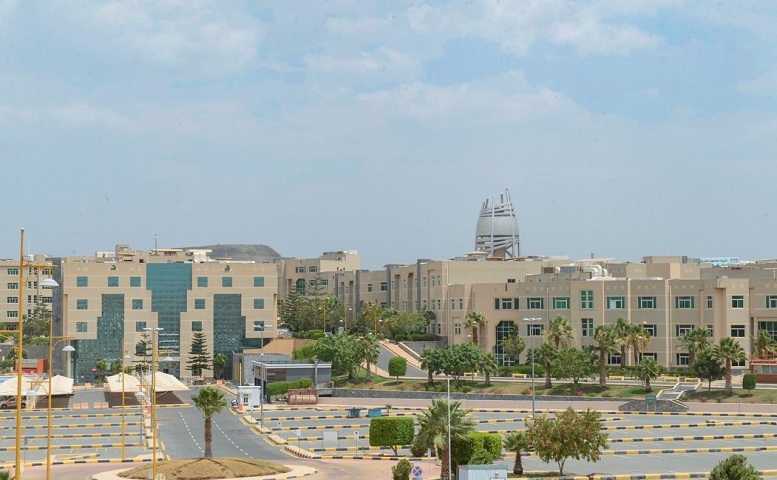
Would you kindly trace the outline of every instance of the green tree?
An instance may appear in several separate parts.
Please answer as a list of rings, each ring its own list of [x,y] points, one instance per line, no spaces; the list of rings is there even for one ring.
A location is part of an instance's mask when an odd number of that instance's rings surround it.
[[[206,337],[204,333],[199,331],[192,334],[192,341],[189,353],[189,358],[186,365],[187,370],[189,370],[193,376],[200,377],[202,374],[203,370],[210,369],[212,368],[211,361],[211,357],[208,349]]]
[[[566,348],[558,353],[553,369],[556,378],[560,380],[567,379],[572,379],[576,388],[580,379],[590,377],[596,369],[596,365],[595,360],[588,351],[574,348]]]
[[[611,325],[598,325],[595,330],[594,339],[596,343],[595,349],[599,357],[598,361],[599,369],[599,387],[606,387],[607,374],[606,372],[607,358],[609,354],[617,352],[620,344],[615,326]]]
[[[487,352],[489,353],[480,352],[476,360],[475,367],[477,372],[482,373],[485,378],[484,386],[487,387],[491,386],[491,376],[498,373],[498,362],[496,357],[493,353]]]
[[[758,471],[753,466],[749,464],[745,456],[738,454],[734,454],[717,464],[710,473],[709,480],[759,480],[762,478],[758,475]]]
[[[7,360],[16,360],[17,356],[17,348],[16,346],[12,346],[9,351],[9,352],[6,357]],[[26,349],[22,349],[22,359],[27,359],[28,357],[28,353]]]
[[[487,319],[482,313],[475,311],[468,311],[465,317],[465,326],[470,329],[471,335],[471,343],[480,347],[480,331],[485,329],[487,325]]]
[[[196,408],[202,412],[204,420],[204,437],[205,445],[204,458],[212,458],[212,417],[227,407],[227,402],[222,391],[218,388],[209,386],[203,388],[195,395],[191,397]]]
[[[316,356],[316,343],[308,343],[294,350],[292,354],[294,360],[307,360],[311,361],[315,360]]]
[[[513,469],[513,473],[517,475],[523,475],[522,453],[530,451],[530,441],[525,431],[517,431],[515,432],[511,432],[506,434],[503,440],[504,446],[506,450],[515,454],[515,460]]]
[[[694,374],[700,378],[708,381],[708,391],[711,391],[711,382],[723,378],[725,371],[720,361],[713,357],[709,350],[706,350],[699,353],[691,364],[690,369]]]
[[[743,375],[742,388],[748,391],[750,396],[752,396],[752,392],[756,387],[756,383],[757,379],[756,374],[752,373],[747,373]]]
[[[626,364],[626,350],[629,345],[629,336],[632,326],[632,324],[626,319],[620,316],[617,320],[614,326],[620,350],[621,360],[621,368],[625,368]]]
[[[526,348],[526,342],[521,336],[516,333],[512,333],[502,339],[502,348],[503,352],[507,357],[509,359],[516,364],[520,362],[520,355]]]
[[[644,356],[637,368],[637,374],[639,378],[645,382],[645,392],[649,392],[652,391],[651,380],[656,378],[661,375],[663,368],[652,357]]]
[[[389,375],[395,377],[397,384],[399,383],[399,377],[406,375],[407,371],[407,360],[403,357],[395,356],[389,359],[388,366],[388,371]]]
[[[396,416],[392,417],[375,417],[370,420],[369,435],[370,446],[388,446],[393,449],[394,455],[398,455],[398,447],[402,445],[406,445],[411,443],[415,436],[415,428],[414,419],[410,417],[403,417]]]
[[[774,354],[777,347],[777,343],[767,330],[759,330],[757,335],[753,337],[752,341],[753,347],[753,353],[760,357],[767,357]]]
[[[150,370],[149,366],[150,364],[148,359],[152,354],[152,346],[150,342],[148,333],[144,331],[140,336],[141,340],[136,343],[135,348],[135,355],[141,359],[135,367],[142,372],[147,372]]]
[[[367,333],[367,334],[359,338],[359,344],[361,348],[360,355],[361,353],[361,360],[366,363],[366,371],[365,378],[367,381],[371,380],[371,365],[377,361],[380,353],[379,343],[376,337],[371,333]]]
[[[640,355],[649,345],[651,337],[649,332],[641,325],[633,324],[628,335],[628,343],[632,350],[634,357],[634,363],[638,364]]]
[[[573,346],[576,335],[574,329],[567,318],[562,316],[557,316],[549,322],[548,327],[543,333],[544,340],[554,345],[557,350],[561,349],[570,348]]]
[[[463,439],[474,430],[474,421],[468,418],[469,410],[462,409],[460,402],[454,401],[449,404],[445,399],[433,399],[431,404],[428,408],[417,414],[419,429],[414,442],[425,450],[434,447],[441,462],[441,480],[451,480],[451,474],[448,463],[448,455],[452,445],[448,442],[449,436],[452,441]]]
[[[725,364],[725,393],[730,396],[733,392],[732,381],[732,362],[744,362],[746,359],[746,354],[742,346],[737,341],[730,337],[724,337],[712,349],[712,357]]]
[[[35,337],[49,337],[52,317],[52,312],[48,305],[39,300],[35,304],[35,305],[30,315],[24,315],[23,333],[26,342]]]
[[[559,475],[564,476],[564,465],[567,458],[582,459],[591,462],[599,461],[602,451],[608,447],[608,435],[601,432],[601,414],[589,409],[583,412],[577,413],[571,407],[564,411],[557,413],[555,418],[550,418],[545,415],[536,417],[528,426],[527,434],[532,448],[540,459],[545,462],[555,461],[559,468]]]
[[[392,466],[392,476],[393,480],[409,480],[412,470],[412,466],[409,460],[403,457],[395,466]]]
[[[95,366],[95,381],[99,383],[105,381],[106,374],[109,370],[110,366],[106,360],[101,359],[96,361]]]
[[[353,335],[344,334],[325,337],[320,339],[316,343],[316,357],[322,361],[332,362],[332,368],[341,373],[346,373],[349,380],[353,380],[356,376],[356,369],[361,363],[363,359],[363,347],[362,342]]]
[[[213,361],[214,377],[218,379],[222,378],[224,370],[225,370],[228,358],[225,354],[221,353],[214,354]]]
[[[696,355],[710,348],[712,340],[710,331],[705,328],[693,328],[678,338],[677,346],[682,349],[686,349],[689,354],[689,363],[693,363]]]
[[[552,367],[558,356],[558,349],[551,343],[545,340],[540,347],[535,349],[532,353],[534,357],[534,361],[543,365],[545,369],[545,382],[544,389],[552,389],[551,374]]]
[[[428,384],[431,385],[434,383],[434,375],[442,373],[443,369],[443,360],[442,349],[434,348],[427,348],[422,352],[420,365],[421,369],[426,371],[428,376]]]
[[[442,350],[442,373],[443,373],[453,378],[457,385],[461,376],[468,372],[475,371],[481,352],[478,347],[472,344],[467,343],[449,346]]]

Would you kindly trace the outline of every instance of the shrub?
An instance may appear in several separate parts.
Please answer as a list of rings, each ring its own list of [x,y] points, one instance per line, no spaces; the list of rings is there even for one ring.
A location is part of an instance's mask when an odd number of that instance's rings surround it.
[[[394,450],[394,454],[397,455],[397,447],[403,445],[411,444],[414,438],[415,429],[414,426],[414,419],[411,417],[395,417],[378,417],[372,418],[370,422],[369,439],[371,446],[389,446]]]
[[[458,462],[469,463],[473,463],[473,459],[479,462],[490,459],[487,463],[492,463],[494,459],[501,458],[502,454],[502,439],[499,434],[480,432],[472,432],[465,439],[459,440],[453,440],[452,459]]]
[[[392,472],[393,480],[409,480],[412,470],[412,466],[408,459],[401,459],[396,465],[392,467]]]
[[[403,342],[407,339],[407,335],[403,333],[398,333],[394,335],[394,340],[397,342]]]
[[[272,396],[283,395],[287,393],[289,389],[311,388],[312,384],[312,379],[308,378],[303,378],[295,381],[272,382],[267,384],[267,394]]]
[[[743,389],[748,390],[752,396],[752,392],[756,387],[756,375],[752,373],[748,373],[743,375],[742,384]]]
[[[757,470],[753,466],[748,464],[747,458],[743,455],[735,454],[718,463],[711,472],[709,478],[711,480],[760,480]]]
[[[322,330],[312,330],[308,332],[308,338],[310,339],[317,340],[321,338],[325,337],[325,332]]]
[[[388,371],[389,375],[396,378],[397,382],[400,381],[398,377],[406,375],[407,371],[407,360],[403,357],[395,356],[390,359],[388,363]]]

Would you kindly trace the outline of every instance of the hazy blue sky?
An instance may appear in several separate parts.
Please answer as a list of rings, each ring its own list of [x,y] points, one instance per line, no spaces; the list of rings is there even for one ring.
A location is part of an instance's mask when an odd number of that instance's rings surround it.
[[[517,207],[523,253],[638,260],[644,255],[739,256],[745,259],[777,257],[777,159],[777,8],[775,2],[591,1],[309,1],[0,1],[0,151],[4,213],[0,257],[18,257],[20,228],[25,226],[33,252],[60,255],[92,254],[126,242],[139,249],[153,248],[155,232],[161,247],[222,243],[265,243],[285,256],[310,257],[329,250],[358,249],[367,268],[460,255],[473,249],[476,218],[482,201],[508,187]]]

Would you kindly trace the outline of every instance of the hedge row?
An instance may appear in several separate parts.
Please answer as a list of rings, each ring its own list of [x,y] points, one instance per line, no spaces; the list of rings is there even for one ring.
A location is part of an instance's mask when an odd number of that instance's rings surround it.
[[[413,440],[415,434],[414,417],[376,417],[371,419],[369,430],[369,441],[371,446],[388,446],[393,447],[410,444]]]
[[[266,387],[267,389],[267,395],[275,396],[278,395],[283,395],[287,393],[289,389],[311,388],[313,383],[311,378],[303,378],[296,381],[285,381],[268,383]]]

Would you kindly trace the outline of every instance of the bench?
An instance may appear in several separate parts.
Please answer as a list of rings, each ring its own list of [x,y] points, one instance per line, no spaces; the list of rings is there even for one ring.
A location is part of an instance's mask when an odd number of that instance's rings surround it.
[[[527,374],[523,373],[512,373],[512,377],[519,378],[527,378],[528,376]]]

